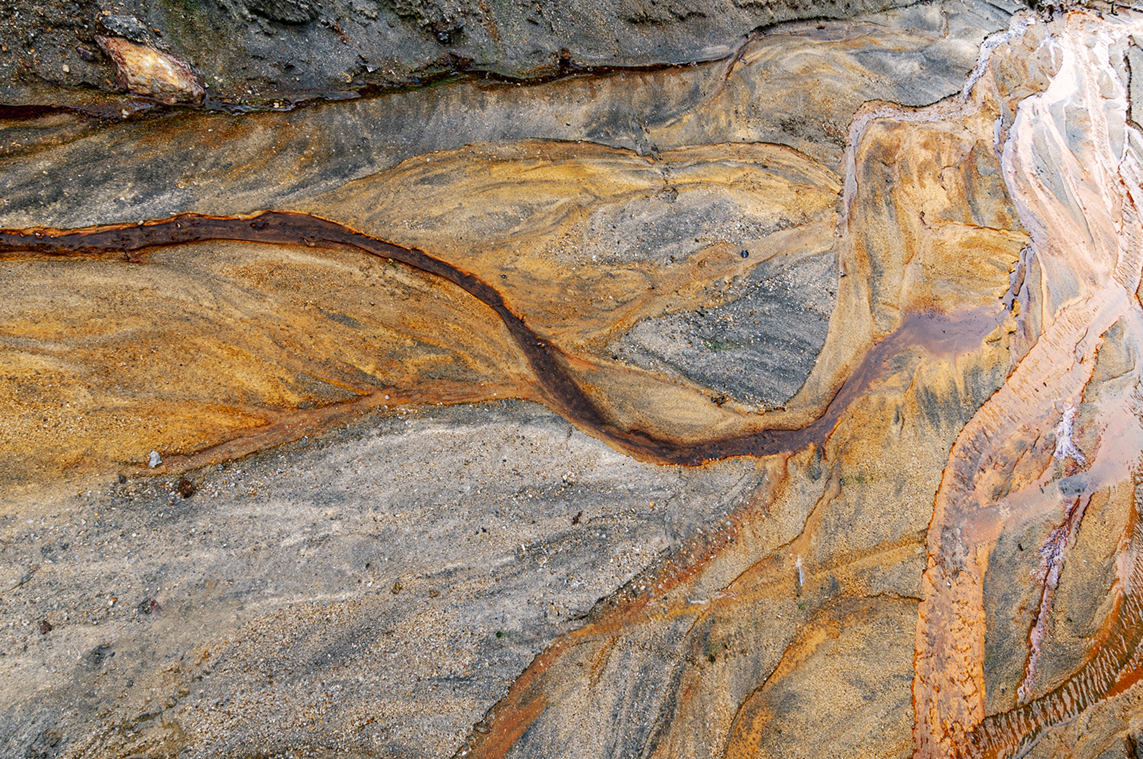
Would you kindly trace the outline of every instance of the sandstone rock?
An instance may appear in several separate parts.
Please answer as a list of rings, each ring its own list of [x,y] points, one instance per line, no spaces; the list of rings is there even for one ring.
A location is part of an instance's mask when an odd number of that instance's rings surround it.
[[[1138,11],[1006,14],[995,7],[940,5],[767,29],[723,61],[654,71],[606,72],[524,86],[466,81],[284,113],[188,113],[99,123],[43,112],[6,124],[0,235],[0,422],[0,624],[0,753],[17,755],[800,756],[1120,756],[1134,751],[1140,717],[1143,545],[1138,513],[1143,312],[1140,307],[1142,137],[1132,121]],[[630,3],[613,10],[643,30],[712,23],[705,5]],[[472,9],[402,3],[402,23],[463,22],[463,40],[478,34]],[[123,452],[164,450],[162,471]]]

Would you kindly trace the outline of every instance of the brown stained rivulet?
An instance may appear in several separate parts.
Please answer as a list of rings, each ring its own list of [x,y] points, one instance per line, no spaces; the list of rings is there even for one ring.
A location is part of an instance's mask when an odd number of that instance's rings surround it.
[[[508,305],[499,291],[483,280],[421,250],[397,245],[353,230],[338,223],[303,213],[267,211],[252,216],[224,217],[190,214],[134,225],[115,225],[76,229],[0,230],[0,249],[10,252],[27,251],[46,255],[127,256],[156,247],[207,241],[232,241],[316,247],[348,247],[376,257],[397,261],[453,283],[493,310],[511,334],[555,410],[579,426],[638,457],[659,462],[692,466],[734,456],[763,456],[800,449],[826,440],[845,408],[877,378],[889,358],[910,346],[923,345],[935,352],[958,351],[970,346],[995,326],[995,313],[971,313],[953,330],[946,330],[952,321],[939,314],[914,314],[902,327],[871,350],[833,398],[822,415],[804,427],[766,429],[693,443],[681,442],[640,430],[618,428],[571,376],[564,352],[529,327]]]

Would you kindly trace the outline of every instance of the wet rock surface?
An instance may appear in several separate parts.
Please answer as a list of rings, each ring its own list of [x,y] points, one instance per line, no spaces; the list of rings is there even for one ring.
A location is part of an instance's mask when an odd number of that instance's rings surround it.
[[[1022,12],[986,4],[945,3],[767,28],[723,60],[663,70],[604,72],[525,85],[467,80],[284,112],[139,111],[111,121],[32,111],[4,121],[0,218],[0,631],[0,746],[14,756],[1017,756],[1130,756],[1138,739],[1143,613],[1143,532],[1139,525],[1140,380],[1143,139],[1132,122],[1138,12]],[[457,48],[476,37],[467,5],[353,5]],[[289,1],[233,6],[234,17],[299,39],[322,27],[326,6]],[[609,8],[642,29],[714,23],[703,6]],[[121,8],[101,28],[159,50],[168,38]]]

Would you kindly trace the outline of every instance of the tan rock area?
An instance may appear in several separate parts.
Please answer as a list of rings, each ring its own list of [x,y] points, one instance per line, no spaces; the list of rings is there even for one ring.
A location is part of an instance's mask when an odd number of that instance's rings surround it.
[[[16,757],[884,757],[1136,757],[1143,730],[1143,542],[1137,500],[1142,430],[1143,135],[1132,117],[1143,13],[1130,8],[1026,10],[952,1],[773,26],[692,65],[586,73],[527,84],[466,80],[283,111],[241,113],[172,107],[105,121],[65,111],[21,112],[0,127],[0,755]],[[307,2],[251,3],[252,14],[298,27],[321,17]]]

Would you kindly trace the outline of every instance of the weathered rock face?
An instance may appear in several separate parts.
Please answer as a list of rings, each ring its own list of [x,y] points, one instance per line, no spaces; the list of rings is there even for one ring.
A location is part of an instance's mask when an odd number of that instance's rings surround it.
[[[97,37],[103,35],[170,54],[193,68],[215,105],[278,107],[315,98],[350,96],[371,87],[405,86],[463,71],[525,79],[565,73],[584,67],[643,66],[721,58],[731,54],[756,30],[790,20],[846,18],[906,4],[903,0],[675,0],[569,1],[497,3],[469,0],[194,0],[53,0],[32,7],[18,0],[1,4],[0,103],[11,105],[60,105],[117,114],[122,98],[109,97],[124,68],[100,53]],[[122,82],[128,92],[146,97],[157,95]]]
[[[4,753],[31,756],[1012,756],[1133,756],[1140,722],[1143,561],[1136,494],[1143,433],[1140,410],[1143,137],[1130,117],[1141,14],[1075,11],[1042,17],[951,3],[777,28],[746,43],[734,58],[702,65],[516,85],[464,82],[281,113],[179,112],[101,124],[57,112],[6,124],[0,228],[2,558]],[[265,23],[304,27],[323,18],[317,3],[251,3]],[[448,37],[462,10],[394,3],[391,13]]]

